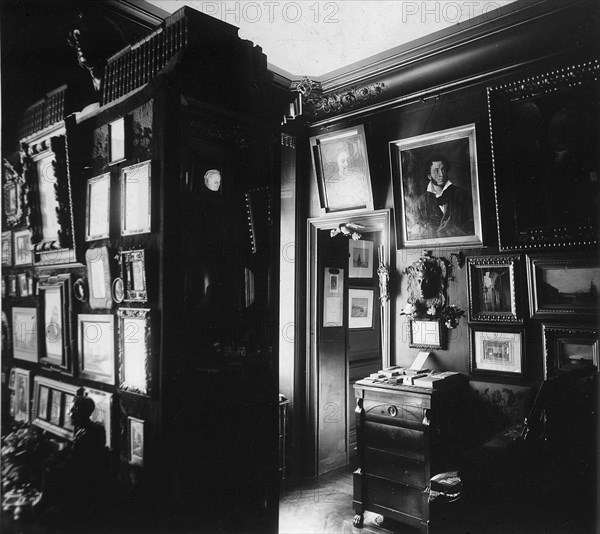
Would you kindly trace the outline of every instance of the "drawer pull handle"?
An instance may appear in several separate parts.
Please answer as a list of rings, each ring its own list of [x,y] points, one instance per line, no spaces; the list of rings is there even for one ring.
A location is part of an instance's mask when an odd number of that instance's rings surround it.
[[[396,407],[392,405],[388,407],[388,414],[393,417],[395,417],[396,416],[398,412]]]

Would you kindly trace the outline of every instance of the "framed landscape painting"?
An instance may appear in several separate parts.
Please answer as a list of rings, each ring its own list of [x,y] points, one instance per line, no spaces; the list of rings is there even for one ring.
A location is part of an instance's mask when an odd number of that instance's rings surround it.
[[[463,126],[394,141],[389,144],[391,162],[396,224],[397,247],[460,246],[477,246],[482,244],[482,238],[475,130],[475,123]]]
[[[598,370],[599,360],[600,330],[595,326],[542,324],[545,361],[544,362],[545,379],[547,379],[572,369],[594,365]]]

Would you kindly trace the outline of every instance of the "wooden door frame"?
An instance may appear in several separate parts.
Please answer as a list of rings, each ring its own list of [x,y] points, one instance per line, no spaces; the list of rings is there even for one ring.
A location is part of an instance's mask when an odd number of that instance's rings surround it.
[[[307,286],[306,315],[307,319],[306,338],[306,403],[305,408],[306,420],[305,435],[312,443],[314,453],[313,462],[313,474],[318,475],[319,433],[318,429],[319,381],[318,352],[317,340],[318,324],[318,289],[317,285],[318,277],[318,230],[330,230],[338,227],[343,223],[354,223],[364,226],[364,232],[382,232],[381,241],[384,245],[384,262],[390,268],[391,246],[391,209],[370,211],[348,212],[316,218],[307,219]],[[390,302],[386,301],[383,306],[383,312],[381,318],[381,337],[382,367],[390,366]]]

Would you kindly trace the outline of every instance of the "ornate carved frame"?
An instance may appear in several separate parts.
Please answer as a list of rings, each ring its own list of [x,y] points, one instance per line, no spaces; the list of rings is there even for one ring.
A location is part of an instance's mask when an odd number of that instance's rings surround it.
[[[150,395],[152,391],[153,364],[151,338],[150,309],[134,308],[118,308],[119,336],[119,388],[122,390],[143,395]],[[127,350],[128,345],[134,343],[143,343],[144,362],[135,362],[143,368],[144,378],[142,383],[134,383],[127,374],[127,358],[131,357]]]
[[[586,345],[590,346],[592,355],[592,362],[598,369],[599,365],[600,329],[594,326],[582,326],[546,324],[542,324],[544,353],[544,375],[546,379],[550,378],[556,375],[561,365],[561,354],[560,347],[562,342],[569,340],[578,345]]]
[[[6,228],[16,228],[23,224],[26,207],[26,192],[25,181],[22,175],[21,176],[5,158],[3,164],[4,175],[3,188],[3,202]],[[10,206],[11,198],[14,198],[15,206]],[[14,190],[14,196],[10,194]]]

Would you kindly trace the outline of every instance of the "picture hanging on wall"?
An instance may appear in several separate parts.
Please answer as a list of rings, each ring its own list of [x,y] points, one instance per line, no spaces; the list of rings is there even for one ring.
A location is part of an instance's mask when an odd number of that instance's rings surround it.
[[[470,371],[472,375],[494,375],[521,378],[524,374],[524,363],[525,355],[523,338],[524,338],[523,328],[509,328],[498,325],[489,326],[479,325],[471,325],[470,330]]]
[[[121,180],[121,236],[142,234],[151,232],[151,161],[146,161],[122,169]]]
[[[121,276],[124,288],[124,296],[123,300],[126,302],[146,302],[148,298],[146,280],[146,269],[145,254],[144,250],[132,250],[121,252]]]
[[[410,319],[410,337],[409,346],[413,348],[442,349],[446,349],[446,329],[441,320],[432,320]]]
[[[14,246],[14,265],[17,266],[28,265],[32,263],[31,241],[29,229],[24,229],[13,232]]]
[[[30,422],[30,371],[18,368],[15,368],[15,406],[14,417],[15,421],[26,422]]]
[[[21,226],[24,222],[24,217],[26,209],[26,199],[24,187],[24,178],[15,169],[10,162],[4,159],[3,164],[4,177],[3,186],[3,203],[5,224],[7,228],[15,228]]]
[[[373,242],[364,240],[349,240],[349,257],[348,276],[351,278],[373,278]]]
[[[23,360],[31,362],[38,362],[38,338],[37,309],[32,307],[13,307],[12,312],[13,346],[13,355],[15,359]]]
[[[78,349],[79,373],[82,378],[114,385],[115,378],[114,337],[114,316],[110,314],[102,315],[79,314],[78,319]]]
[[[89,289],[89,304],[92,309],[109,309],[112,305],[112,295],[109,253],[107,247],[100,247],[87,250],[85,255],[87,268]]]
[[[1,260],[2,266],[11,267],[13,262],[12,253],[12,234],[9,230],[1,233],[1,241],[2,251]]]
[[[373,327],[374,293],[374,289],[348,289],[348,329],[369,329]]]
[[[123,390],[144,395],[149,395],[151,391],[152,370],[150,316],[150,309],[134,308],[121,308],[118,310],[119,330],[119,387]]]
[[[144,421],[140,419],[132,417],[128,417],[129,435],[129,464],[142,467],[144,462]]]
[[[110,223],[110,198],[111,194],[110,183],[110,173],[106,173],[101,175],[87,180],[86,211],[86,226],[85,241],[92,241],[109,237]]]
[[[103,426],[105,431],[105,444],[109,449],[112,448],[112,414],[113,394],[95,389],[86,387],[84,390],[85,394],[93,400],[95,404],[95,408],[90,417],[90,420]]]
[[[360,209],[373,209],[373,202],[365,133],[363,125],[331,133],[311,137],[310,142],[321,207],[324,213],[328,213]]]
[[[537,249],[569,246],[598,245],[598,177],[600,173],[599,122],[600,105],[597,97],[600,86],[599,76],[600,66],[596,60],[563,68],[541,75],[487,88],[499,243],[500,250]]]
[[[599,362],[600,330],[593,326],[543,324],[544,364],[544,373],[546,380],[568,370],[594,365],[598,370]]]
[[[70,411],[74,397],[77,392],[77,386],[38,375],[34,377],[34,400],[32,412],[33,412],[33,424],[39,427],[63,438],[72,439],[74,430],[70,420]]]
[[[390,142],[390,150],[398,248],[405,247],[449,246],[482,246],[482,233],[480,209],[475,124],[462,126]]]

